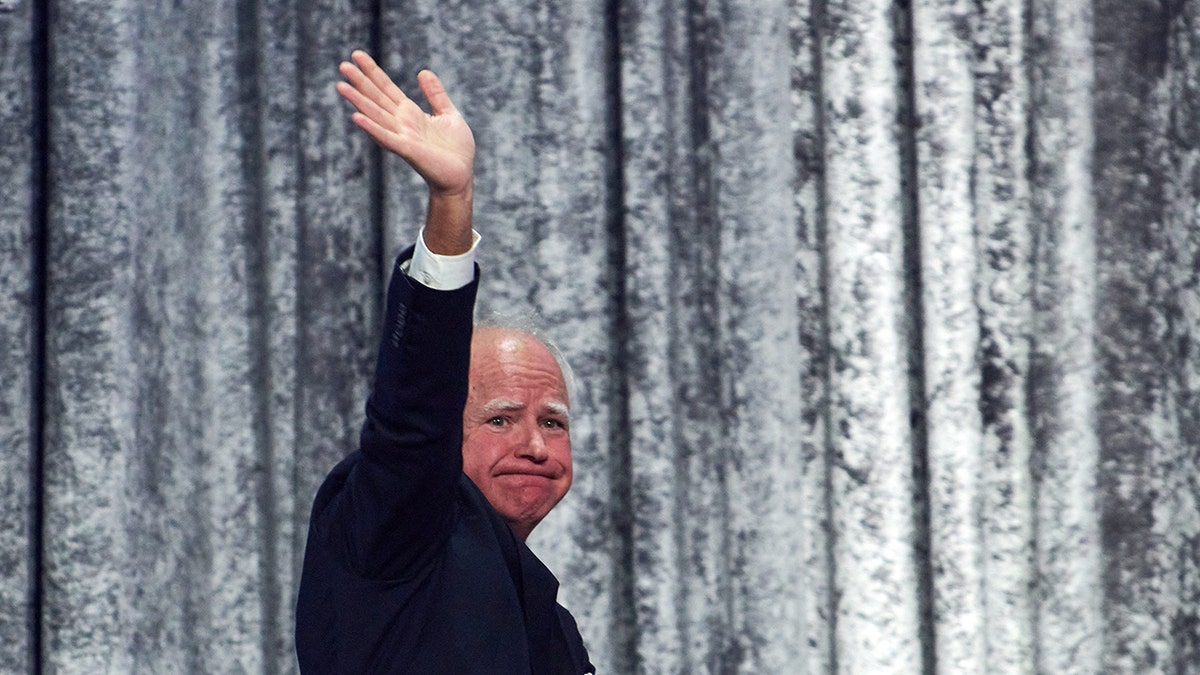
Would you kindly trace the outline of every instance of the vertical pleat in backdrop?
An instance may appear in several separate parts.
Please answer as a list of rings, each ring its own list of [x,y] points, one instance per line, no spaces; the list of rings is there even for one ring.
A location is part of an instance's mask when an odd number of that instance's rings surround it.
[[[476,132],[482,314],[539,312],[572,360],[581,384],[573,408],[576,486],[530,541],[558,576],[600,672],[607,673],[1180,673],[1200,669],[1200,2],[1021,0],[682,0],[539,2],[221,0],[200,4],[0,1],[0,378],[0,670],[74,673],[293,672],[292,611],[312,495],[329,466],[355,447],[391,257],[420,227],[426,192],[409,169],[364,139],[333,90],[337,65],[354,47],[371,47],[407,89],[422,66],[437,70]]]
[[[121,3],[78,3],[55,6],[52,25],[51,164],[47,379],[44,665],[65,672],[276,672],[294,669],[290,619],[310,497],[331,460],[353,446],[371,357],[379,293],[371,176],[363,144],[355,141],[330,86],[346,44],[366,40],[370,8],[310,7],[304,15],[283,4],[218,2],[184,9]]]
[[[790,106],[777,95],[789,89],[789,35],[786,3],[717,7],[652,1],[623,7],[619,25],[623,180],[626,343],[623,388],[627,391],[629,508],[632,516],[630,566],[633,635],[622,671],[685,672],[698,669],[779,672],[791,668],[804,636],[801,552],[802,532],[792,515],[800,511],[799,376],[781,365],[798,360],[794,254],[796,243],[792,190]]]
[[[37,152],[42,139],[38,111],[42,74],[31,61],[40,44],[31,3],[0,11],[0,669],[25,672],[32,664],[37,593],[36,488],[32,482],[36,461],[38,393],[35,342],[39,321],[39,270],[35,266],[40,209],[42,161]]]
[[[1098,459],[1097,501],[1102,513],[1103,663],[1110,672],[1164,672],[1175,666],[1181,673],[1200,670],[1200,531],[1200,353],[1197,349],[1200,329],[1200,113],[1200,9],[1194,4],[1110,4],[1095,13],[1096,69],[1096,256],[1098,269],[1095,352]]]

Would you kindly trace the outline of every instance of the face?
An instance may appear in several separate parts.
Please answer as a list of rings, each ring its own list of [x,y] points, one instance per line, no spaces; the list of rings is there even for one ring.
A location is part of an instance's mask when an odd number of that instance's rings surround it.
[[[510,329],[485,328],[476,330],[472,344],[468,398],[464,409],[463,469],[520,538],[525,539],[530,532],[565,495],[572,481],[567,388],[557,363],[547,348],[531,336]]]

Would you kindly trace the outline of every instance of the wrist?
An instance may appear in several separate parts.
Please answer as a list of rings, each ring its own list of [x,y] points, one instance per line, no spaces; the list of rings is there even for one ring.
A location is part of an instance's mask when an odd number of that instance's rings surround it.
[[[431,252],[441,255],[459,255],[470,250],[473,243],[472,227],[473,213],[473,186],[469,184],[462,189],[455,191],[430,191],[424,238],[427,246]]]
[[[471,203],[473,199],[473,179],[470,179],[466,184],[456,187],[435,187],[429,184],[429,198],[431,203],[435,202],[456,203]]]

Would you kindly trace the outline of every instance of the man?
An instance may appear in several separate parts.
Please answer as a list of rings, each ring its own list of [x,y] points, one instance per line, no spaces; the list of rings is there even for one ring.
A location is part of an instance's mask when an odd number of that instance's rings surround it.
[[[563,368],[549,348],[531,334],[510,328],[486,327],[472,333],[472,313],[478,274],[472,257],[477,237],[471,228],[474,144],[471,131],[432,71],[418,73],[418,83],[433,112],[426,115],[365,52],[356,51],[342,67],[338,92],[358,109],[352,119],[378,143],[407,161],[422,176],[430,190],[426,224],[416,245],[400,255],[389,286],[386,319],[359,449],[333,468],[315,497],[297,607],[296,643],[301,670],[306,673],[576,674],[594,672],[572,616],[556,602],[557,581],[525,545],[523,540],[568,490],[572,477],[569,430],[569,394]]]

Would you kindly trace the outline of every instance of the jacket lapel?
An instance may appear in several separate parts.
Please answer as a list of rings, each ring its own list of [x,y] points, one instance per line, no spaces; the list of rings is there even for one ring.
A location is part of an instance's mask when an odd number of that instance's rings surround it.
[[[529,637],[532,671],[534,675],[563,675],[577,673],[569,653],[558,615],[556,600],[559,583],[555,577],[524,543],[518,543],[523,584],[523,599],[526,627]]]

